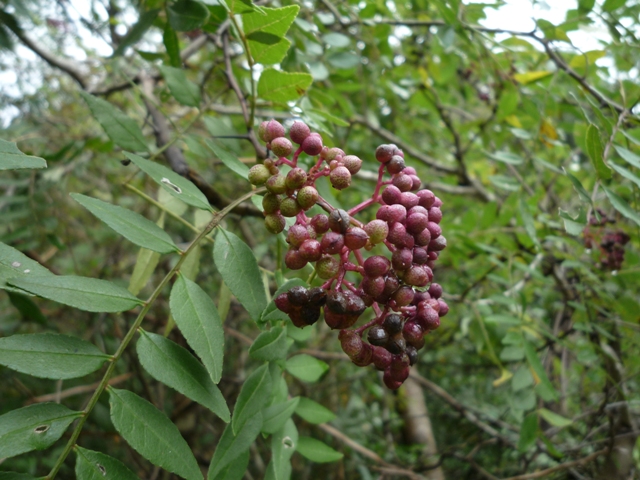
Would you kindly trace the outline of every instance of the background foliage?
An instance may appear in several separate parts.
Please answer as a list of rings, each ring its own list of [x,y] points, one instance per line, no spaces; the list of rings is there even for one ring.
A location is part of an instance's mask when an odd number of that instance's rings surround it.
[[[640,142],[638,111],[638,1],[580,0],[557,25],[541,19],[533,32],[489,29],[479,26],[492,4],[464,4],[456,0],[262,2],[94,1],[84,15],[72,3],[4,0],[0,12],[1,68],[14,72],[16,84],[0,93],[0,105],[9,116],[0,145],[0,287],[0,369],[0,478],[29,478],[1,472],[18,472],[37,477],[59,469],[59,477],[99,478],[98,463],[114,478],[192,478],[360,478],[637,478],[640,460],[638,421],[639,326],[638,321]],[[230,203],[252,190],[245,178],[249,166],[266,155],[252,128],[272,116],[284,122],[301,117],[330,143],[364,159],[363,171],[348,191],[320,191],[336,205],[357,204],[375,184],[373,151],[381,143],[396,142],[428,187],[444,199],[442,227],[449,241],[435,272],[452,310],[428,341],[407,385],[394,394],[385,389],[374,369],[359,369],[344,359],[334,333],[321,324],[299,331],[277,317],[268,301],[288,278],[308,279],[311,266],[296,275],[283,269],[284,239],[266,233],[258,203]],[[610,38],[598,50],[580,51],[567,35],[596,25],[605,27]],[[219,226],[219,234],[191,244],[197,232]],[[83,429],[69,427],[88,408]],[[109,380],[108,393],[91,396]],[[49,418],[46,432],[32,430]],[[64,360],[69,350],[84,360]],[[210,216],[230,205],[227,216]],[[114,54],[100,53],[106,43]]]

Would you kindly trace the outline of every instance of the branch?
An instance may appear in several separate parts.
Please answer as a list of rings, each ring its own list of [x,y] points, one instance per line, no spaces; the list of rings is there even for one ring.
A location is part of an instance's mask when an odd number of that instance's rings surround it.
[[[549,475],[555,472],[564,470],[583,465],[608,452],[608,449],[602,449],[583,458],[573,461],[564,463],[550,468],[533,473],[520,475],[503,479],[501,480],[531,480],[539,478],[548,478]]]
[[[472,186],[466,186],[454,185],[437,182],[423,182],[422,187],[430,189],[436,192],[444,192],[457,195],[463,195],[467,196],[474,195],[480,195],[478,191]],[[361,170],[355,176],[364,180],[377,182],[378,178],[378,174],[373,172]]]

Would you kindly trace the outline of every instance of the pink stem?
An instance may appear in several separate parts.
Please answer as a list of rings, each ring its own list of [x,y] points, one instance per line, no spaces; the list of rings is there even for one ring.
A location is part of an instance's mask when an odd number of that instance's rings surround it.
[[[300,146],[294,153],[292,160],[292,162],[293,166],[297,166],[298,156],[299,158],[300,153],[302,153],[302,146]]]
[[[284,157],[280,157],[275,163],[277,165],[286,164],[290,166],[294,167],[297,165],[291,161],[290,161]]]
[[[353,215],[361,211],[376,202],[373,197],[362,202],[354,207],[348,211],[349,215]]]
[[[364,260],[361,251],[358,249],[353,252],[359,265],[361,266],[364,264]]]

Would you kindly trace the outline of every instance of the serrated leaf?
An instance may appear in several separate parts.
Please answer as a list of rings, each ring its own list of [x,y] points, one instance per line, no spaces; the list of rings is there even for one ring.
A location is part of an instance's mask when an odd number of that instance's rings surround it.
[[[236,435],[233,432],[231,423],[227,425],[217,446],[209,468],[207,479],[212,480],[220,478],[219,475],[227,465],[247,451],[260,432],[263,423],[262,414],[259,412],[244,423],[244,425]]]
[[[286,330],[282,327],[273,327],[271,330],[262,332],[254,341],[249,350],[249,354],[253,359],[261,361],[271,361],[286,358],[288,348]]]
[[[170,23],[166,23],[163,35],[163,43],[165,47],[171,66],[177,68],[181,68],[182,61],[180,56],[179,43],[177,35],[175,31],[171,27]]]
[[[518,450],[521,452],[526,452],[535,444],[538,434],[538,415],[535,413],[531,413],[524,418],[520,431],[520,435],[518,443]]]
[[[298,444],[296,448],[296,451],[306,458],[317,463],[326,463],[338,461],[343,458],[343,454],[335,450],[319,440],[309,437],[301,436],[298,440]]]
[[[14,410],[0,416],[0,458],[9,458],[29,451],[46,449],[58,440],[64,433],[69,425],[77,418],[81,416],[82,412],[75,412],[57,403],[41,403]]]
[[[210,13],[206,6],[200,2],[192,0],[179,0],[169,5],[167,10],[168,18],[170,24],[174,30],[187,32],[195,30],[203,26],[208,20]]]
[[[183,347],[160,335],[142,331],[136,347],[141,364],[152,377],[209,409],[224,421],[229,423],[230,413],[225,400],[217,386],[212,381],[205,367]]]
[[[614,163],[610,162],[609,165],[612,168],[621,175],[626,178],[630,180],[634,183],[639,187],[640,187],[640,178],[635,175],[630,171],[625,168]]]
[[[297,448],[299,437],[297,428],[292,420],[288,419],[280,430],[273,434],[271,440],[271,450],[272,454],[270,463],[268,465],[265,480],[289,480],[291,477],[291,468],[290,459]]]
[[[516,154],[509,152],[496,152],[494,153],[486,152],[486,155],[495,160],[505,163],[513,165],[519,165],[524,163],[524,159],[520,156]]]
[[[214,383],[219,383],[222,373],[224,346],[224,330],[215,305],[210,297],[194,282],[180,275],[173,286],[170,296],[170,308],[176,323],[190,346],[201,359]]]
[[[153,23],[157,16],[160,10],[158,9],[153,9],[146,12],[141,13],[137,22],[129,30],[126,35],[122,38],[113,54],[114,57],[122,55],[128,47],[138,42]]]
[[[83,340],[71,336],[46,333],[16,335],[0,338],[0,364],[17,371],[41,378],[66,379],[80,377],[98,370],[109,357],[92,344]]]
[[[186,203],[202,210],[212,210],[205,195],[190,181],[167,168],[157,163],[145,159],[137,155],[127,152],[123,152],[132,162],[147,174],[167,192]]]
[[[6,285],[6,281],[11,278],[31,275],[46,276],[54,276],[51,272],[37,262],[33,260],[14,248],[1,242],[0,243],[0,288],[12,291],[18,291]]]
[[[297,408],[300,398],[301,397],[295,397],[282,403],[278,403],[265,408],[262,411],[263,421],[262,432],[266,434],[272,434],[281,429]]]
[[[249,168],[243,163],[236,156],[214,141],[208,139],[204,141],[207,145],[222,162],[231,170],[243,178],[248,179]]]
[[[76,276],[28,276],[9,279],[8,284],[33,294],[67,305],[83,310],[93,312],[122,312],[143,304],[143,301],[134,296],[127,290],[106,280]]]
[[[243,425],[267,404],[272,388],[271,377],[266,363],[250,374],[243,384],[234,408],[232,421],[231,423],[233,431],[236,435],[242,429]]]
[[[75,472],[77,480],[140,480],[128,467],[118,460],[105,454],[80,447],[76,445],[75,449],[76,455],[76,459]]]
[[[325,407],[310,399],[305,397],[301,397],[295,412],[299,416],[308,422],[314,424],[320,424],[329,422],[335,419],[336,415]]]
[[[546,77],[553,73],[550,71],[535,71],[531,72],[523,73],[513,75],[513,78],[521,84],[525,85],[537,81]]]
[[[31,156],[25,154],[18,149],[16,143],[7,141],[0,139],[0,170],[27,169],[34,169],[47,168],[47,164],[45,160],[39,157]]]
[[[327,370],[329,367],[326,363],[307,354],[301,354],[292,357],[286,361],[286,370],[295,377],[303,381],[312,383],[318,381]]]
[[[268,68],[262,72],[258,84],[258,94],[260,98],[282,103],[295,100],[302,96],[312,84],[313,78],[310,74],[297,72],[293,73],[279,71],[272,68]]]
[[[619,155],[627,162],[636,168],[640,168],[640,156],[623,147],[617,145],[613,145]]]
[[[81,90],[80,94],[84,99],[88,105],[93,115],[101,125],[111,140],[124,149],[134,151],[148,151],[147,145],[141,130],[137,123],[120,110],[104,99],[96,97]]]
[[[123,438],[140,454],[155,465],[159,466],[188,480],[201,480],[202,476],[196,460],[188,445],[175,425],[171,422],[167,416],[150,403],[132,392],[125,390],[109,388],[109,400],[113,425]]]
[[[248,40],[250,52],[255,62],[267,65],[275,64],[281,62],[290,46],[290,42],[284,37],[299,12],[299,5],[290,5],[279,8],[262,7],[261,12],[251,12],[243,15],[243,25],[245,34]]]
[[[137,213],[119,206],[113,205],[98,199],[75,193],[71,193],[70,196],[97,217],[118,233],[137,245],[160,253],[168,253],[180,251],[171,238],[165,231],[153,222]]]
[[[252,319],[258,321],[267,304],[266,294],[256,259],[251,249],[238,237],[234,234],[219,227],[215,241],[213,251],[214,262],[225,283],[238,300],[249,313]]]
[[[598,177],[602,179],[610,179],[612,175],[611,170],[603,161],[604,146],[603,146],[599,130],[592,124],[590,124],[587,129],[585,137],[585,147],[589,157],[590,158],[595,169]]]
[[[201,101],[200,90],[196,84],[187,79],[184,69],[167,66],[160,66],[159,68],[168,86],[171,93],[176,100],[183,105],[195,107],[199,107]]]
[[[561,428],[571,425],[573,421],[551,411],[545,408],[539,408],[538,412],[547,422],[553,426]]]
[[[624,216],[629,219],[640,225],[640,214],[633,209],[624,199],[608,188],[603,185],[602,187],[614,208]]]

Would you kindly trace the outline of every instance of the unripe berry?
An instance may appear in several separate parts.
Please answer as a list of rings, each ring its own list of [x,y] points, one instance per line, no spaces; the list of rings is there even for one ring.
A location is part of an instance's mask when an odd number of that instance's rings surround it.
[[[413,182],[409,175],[403,174],[405,173],[401,173],[393,177],[392,184],[395,186],[402,192],[407,192],[411,190]]]
[[[310,224],[319,235],[323,234],[329,230],[329,219],[327,215],[323,214],[318,214],[311,218]]]
[[[391,262],[384,256],[377,255],[368,258],[363,265],[365,275],[371,277],[381,277],[385,275],[389,270],[391,266]]]
[[[341,166],[341,163],[336,160],[333,160],[329,162],[329,166],[330,170],[331,171],[335,170],[338,166]]]
[[[301,286],[295,286],[290,289],[287,293],[287,298],[292,305],[297,306],[302,306],[308,303],[309,299],[309,295],[308,291],[305,287]]]
[[[447,303],[441,299],[438,299],[439,307],[440,305],[439,316],[441,317],[446,316],[449,311],[449,307]]]
[[[321,257],[322,253],[320,242],[316,240],[312,239],[306,239],[302,244],[299,249],[300,255],[308,262],[314,262],[318,261]]]
[[[369,240],[372,245],[375,245],[384,241],[387,237],[389,232],[389,228],[387,223],[381,220],[373,220],[365,225],[364,229],[368,236],[369,236]]]
[[[313,133],[305,138],[301,145],[302,149],[307,155],[314,156],[318,155],[322,150],[323,146],[323,142],[321,137],[318,133]]]
[[[382,347],[378,346],[373,346],[373,350],[372,361],[376,369],[381,370],[388,368],[391,363],[392,359],[392,354]]]
[[[261,139],[266,142],[270,142],[277,138],[285,136],[285,130],[283,126],[276,120],[273,119],[262,123],[259,128],[259,134]]]
[[[331,254],[340,254],[344,246],[344,236],[336,232],[331,231],[326,233],[323,237],[321,241],[321,248],[324,253]]]
[[[271,150],[276,156],[281,157],[287,157],[291,154],[293,150],[293,146],[290,140],[283,136],[274,139],[270,142],[270,146]]]
[[[309,235],[307,228],[304,226],[299,224],[295,224],[290,227],[287,235],[286,240],[289,244],[296,248],[300,247],[304,241],[308,239]]]
[[[287,197],[281,201],[280,206],[280,211],[283,216],[288,217],[294,217],[303,210],[302,209],[294,197]]]
[[[328,219],[328,223],[329,227],[332,231],[344,234],[349,226],[350,222],[350,218],[348,213],[342,209],[334,209],[330,214]]]
[[[365,276],[362,281],[361,286],[364,293],[374,298],[380,296],[384,291],[385,285],[385,281],[383,277],[375,277]]]
[[[331,172],[329,176],[330,182],[335,189],[341,190],[349,187],[351,183],[351,174],[348,169],[344,166],[339,166]]]
[[[427,272],[425,267],[417,265],[412,265],[408,270],[405,275],[404,280],[406,284],[419,287],[425,287],[429,282],[429,276]]]
[[[264,184],[268,179],[271,175],[270,171],[265,165],[261,164],[256,164],[249,170],[248,177],[249,182],[253,185],[260,186]]]
[[[286,221],[283,215],[277,214],[270,214],[266,215],[265,220],[265,227],[270,233],[277,234],[283,231],[286,225]]]
[[[397,155],[393,155],[391,159],[386,166],[388,173],[393,175],[399,173],[405,169],[405,163],[404,158]]]
[[[385,346],[389,339],[389,335],[383,327],[379,325],[375,325],[368,330],[367,338],[368,342],[372,345],[379,346]]]
[[[411,250],[407,249],[399,249],[393,252],[391,261],[393,268],[397,271],[402,270],[406,270],[411,267],[412,263],[413,254]]]
[[[281,194],[285,192],[287,188],[286,186],[285,179],[284,175],[278,174],[270,177],[266,182],[265,186],[269,192],[277,194]]]
[[[434,206],[429,209],[429,221],[439,224],[442,219],[442,211],[437,207]]]
[[[394,146],[384,144],[377,147],[375,154],[376,159],[381,163],[386,163],[390,161],[394,153]]]
[[[287,251],[285,255],[285,265],[291,270],[300,270],[306,266],[307,262],[302,256],[298,250],[292,250]]]
[[[408,210],[418,205],[419,199],[416,194],[415,194],[411,192],[403,192],[401,195],[401,204]]]
[[[441,286],[437,283],[432,283],[429,288],[428,292],[432,298],[438,299],[442,296],[443,290]]]
[[[335,147],[332,148],[328,148],[325,154],[320,156],[322,156],[327,162],[330,162],[338,157],[338,156],[343,157],[345,156],[345,152],[342,149]]]
[[[393,185],[389,185],[384,190],[381,195],[382,199],[387,205],[391,205],[400,203],[401,197],[401,192],[399,188]]]
[[[395,335],[401,332],[403,327],[403,323],[402,319],[400,315],[394,314],[390,314],[386,316],[386,317],[382,325],[389,335]]]
[[[435,251],[437,252],[445,249],[447,245],[447,241],[445,237],[441,235],[435,239],[432,239],[430,243],[429,244],[429,250],[431,251]]]
[[[423,347],[425,342],[424,339],[424,330],[414,321],[407,321],[403,328],[403,336],[406,340],[407,344],[419,349]]]
[[[286,187],[293,190],[301,188],[305,183],[307,179],[307,173],[302,168],[296,167],[289,171],[285,179]]]
[[[316,204],[319,197],[318,191],[312,186],[304,186],[298,191],[297,198],[297,203],[301,206],[303,210],[307,210],[312,207]]]
[[[269,142],[266,135],[267,126],[269,122],[267,121],[262,121],[258,128],[258,135],[261,140],[265,142]]]
[[[266,193],[262,200],[262,204],[265,214],[274,214],[279,210],[280,206],[281,199],[278,195],[271,193]]]
[[[355,174],[359,172],[361,168],[362,164],[362,160],[358,157],[354,155],[348,155],[343,157],[342,161],[344,165],[349,171],[351,174]]]
[[[431,221],[430,220],[427,224],[427,229],[430,233],[431,239],[435,239],[439,237],[440,236],[442,232],[441,228],[438,224]]]
[[[304,122],[300,121],[295,121],[290,128],[289,135],[292,141],[300,146],[306,138],[310,135],[310,130],[308,126]]]
[[[406,285],[399,288],[393,295],[393,299],[396,303],[397,307],[401,307],[409,305],[412,303],[415,294],[414,289]]]
[[[315,266],[317,275],[322,279],[329,279],[333,277],[337,274],[339,270],[340,264],[339,260],[331,256],[327,255],[322,257],[321,259],[317,261]]]
[[[406,232],[413,234],[417,234],[423,231],[427,226],[429,222],[429,217],[419,213],[415,213],[408,216],[406,222]]]
[[[356,250],[361,248],[365,246],[369,238],[366,232],[362,228],[356,227],[349,227],[346,232],[344,236],[344,242],[346,247],[351,250]]]

